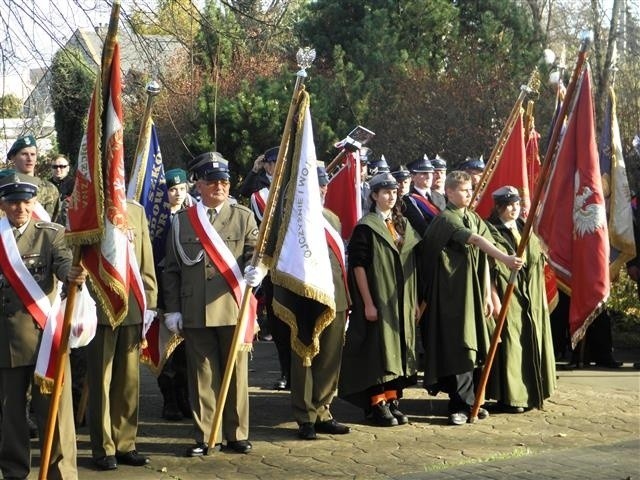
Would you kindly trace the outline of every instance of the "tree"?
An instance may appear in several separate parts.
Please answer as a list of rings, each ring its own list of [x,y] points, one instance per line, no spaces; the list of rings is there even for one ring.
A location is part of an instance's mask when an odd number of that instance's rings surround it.
[[[95,81],[95,73],[85,60],[82,52],[75,48],[70,47],[59,50],[54,56],[51,67],[52,80],[51,85],[51,99],[54,112],[55,126],[57,133],[58,146],[59,152],[65,154],[74,165],[76,163],[82,137],[85,131],[86,117]]]
[[[0,118],[15,118],[20,116],[22,109],[23,103],[21,99],[16,96],[12,94],[7,94],[0,97]]]

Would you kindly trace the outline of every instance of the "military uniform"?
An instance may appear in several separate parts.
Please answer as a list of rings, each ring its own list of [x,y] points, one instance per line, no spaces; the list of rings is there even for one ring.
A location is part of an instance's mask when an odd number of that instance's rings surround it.
[[[334,320],[320,333],[320,351],[312,360],[312,365],[308,367],[303,366],[303,359],[293,351],[291,361],[291,398],[294,417],[298,424],[310,423],[315,424],[331,421],[332,417],[329,407],[336,392],[344,342],[346,318],[346,313],[349,306],[349,298],[340,263],[334,252],[329,247],[329,254],[335,291],[336,314]],[[340,232],[340,223],[338,217],[331,211],[324,209],[323,213],[325,217],[336,230]],[[305,312],[300,312],[300,318],[305,319]]]
[[[128,301],[129,309],[123,322],[113,329],[103,310],[98,304],[98,324],[95,337],[87,348],[87,376],[89,387],[90,432],[92,456],[97,463],[106,456],[122,456],[136,449],[135,443],[138,425],[139,389],[139,348],[143,318],[134,295],[130,292]],[[129,230],[142,280],[148,309],[156,308],[157,288],[149,229],[143,207],[137,203],[127,200],[127,214]]]
[[[32,403],[39,428],[40,439],[44,437],[49,408],[50,396],[41,394],[39,386],[34,384],[34,372],[42,331],[9,284],[3,273],[0,277],[0,400],[3,410],[1,427],[2,435],[0,442],[0,468],[5,478],[26,478],[29,474],[31,461],[29,431],[24,413],[27,391],[31,386]],[[71,251],[65,246],[63,226],[55,224],[30,220],[24,231],[16,237],[17,247],[24,263],[34,279],[53,303],[57,291],[57,279],[66,279],[71,263]],[[75,430],[73,419],[70,382],[64,382],[54,435],[48,479],[77,479]],[[67,363],[65,374],[69,378],[70,372]]]
[[[164,284],[164,296],[167,312],[181,312],[187,359],[189,394],[191,401],[197,443],[206,443],[209,438],[216,406],[216,401],[232,341],[239,308],[228,284],[203,250],[202,244],[189,219],[187,211],[180,211],[174,218],[169,236],[163,276]],[[248,264],[253,254],[258,233],[253,213],[247,208],[238,204],[231,204],[227,199],[219,208],[212,225],[234,256],[241,270]],[[247,440],[249,432],[248,368],[248,353],[239,351],[222,418],[222,432],[218,433],[216,443],[221,443],[223,434],[227,441]]]
[[[37,197],[38,201],[50,215],[52,221],[56,222],[58,221],[61,210],[60,194],[57,188],[54,184],[47,180],[42,179],[38,177],[32,177],[34,182],[38,188],[38,193]]]

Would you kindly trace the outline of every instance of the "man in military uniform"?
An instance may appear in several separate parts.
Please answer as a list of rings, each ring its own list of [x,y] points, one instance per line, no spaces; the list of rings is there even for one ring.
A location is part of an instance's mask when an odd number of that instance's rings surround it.
[[[249,453],[252,447],[249,441],[248,352],[239,351],[222,417],[222,432],[218,432],[214,445],[208,445],[216,407],[216,402],[233,338],[241,299],[235,294],[244,290],[242,272],[251,260],[256,243],[258,232],[253,213],[247,207],[229,202],[230,179],[227,162],[218,152],[209,152],[198,156],[189,165],[202,199],[197,204],[176,214],[168,238],[163,277],[163,291],[166,308],[165,323],[169,330],[183,335],[186,349],[189,391],[195,429],[195,445],[187,449],[186,455],[190,457],[206,455],[209,451],[220,450],[224,435],[227,448],[240,453]],[[254,287],[262,278],[249,282]]]
[[[447,173],[447,164],[445,160],[438,155],[436,157],[430,160],[433,167],[434,168],[433,177],[431,188],[432,198],[433,203],[442,211],[446,208],[447,201],[445,195],[445,191],[444,186]]]
[[[18,138],[12,145],[7,155],[8,160],[14,164],[16,171],[31,176],[33,182],[38,188],[38,202],[42,205],[49,216],[48,220],[57,222],[60,211],[60,202],[58,189],[51,182],[35,176],[35,169],[37,162],[37,147],[35,138],[31,135]],[[35,215],[39,214],[36,210]]]
[[[253,193],[265,188],[269,188],[272,180],[278,155],[279,147],[277,146],[269,149],[255,159],[253,166],[245,178],[240,188],[240,194],[248,198]]]
[[[95,466],[101,470],[116,470],[119,463],[134,466],[143,466],[149,462],[148,458],[138,453],[135,446],[138,424],[139,394],[139,364],[141,333],[143,317],[156,307],[157,288],[150,236],[144,209],[139,203],[128,200],[126,205],[129,239],[133,246],[144,290],[147,310],[143,312],[134,294],[129,292],[127,315],[121,323],[113,326],[98,301],[98,323],[95,337],[87,348],[87,377],[89,388],[89,421],[92,455]]]
[[[24,306],[36,304],[35,299],[42,295],[51,306],[58,292],[58,279],[78,286],[84,282],[85,273],[81,266],[72,266],[72,256],[64,241],[63,226],[31,218],[38,187],[13,171],[0,178],[0,207],[6,216],[0,220],[0,247],[4,252],[0,265],[0,372],[0,402],[2,409],[0,452],[0,469],[5,479],[23,479],[29,476],[31,460],[29,430],[24,412],[27,392],[31,387],[33,405],[41,438],[43,438],[49,411],[50,396],[40,393],[40,386],[34,383],[34,371],[40,342],[49,311],[39,307],[29,310]],[[48,479],[77,479],[75,431],[73,417],[70,383],[64,381],[53,439]],[[23,283],[30,278],[37,285]],[[69,379],[70,373],[67,363],[65,374]]]
[[[403,213],[413,228],[422,236],[433,219],[436,216],[440,213],[440,209],[433,203],[431,189],[434,169],[431,163],[425,156],[409,164],[408,166],[412,179],[412,185],[410,189]]]
[[[459,166],[459,170],[463,171],[467,173],[471,176],[472,182],[472,187],[475,191],[483,174],[483,172],[486,166],[482,154],[480,157],[476,158],[467,157],[463,163]]]
[[[349,298],[345,280],[344,263],[344,250],[340,248],[342,241],[340,234],[341,228],[339,218],[332,212],[325,208],[322,213],[326,221],[325,230],[336,241],[329,244],[329,254],[335,291],[336,313],[335,318],[322,331],[319,336],[320,352],[313,358],[310,366],[304,366],[302,357],[294,351],[292,352],[291,381],[291,397],[294,417],[299,426],[298,437],[304,440],[312,440],[317,438],[317,433],[336,434],[348,434],[351,428],[336,421],[330,411],[330,405],[336,393],[344,342],[346,319],[346,312],[349,306]],[[329,181],[325,168],[318,166],[318,172],[321,196],[323,203]],[[307,311],[296,312],[296,317],[306,321]]]

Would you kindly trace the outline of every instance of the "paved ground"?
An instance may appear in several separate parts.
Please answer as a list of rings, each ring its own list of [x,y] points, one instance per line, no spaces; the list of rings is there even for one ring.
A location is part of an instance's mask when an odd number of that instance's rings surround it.
[[[159,418],[161,398],[154,379],[145,370],[143,378],[138,450],[151,457],[151,464],[140,468],[121,466],[115,472],[97,472],[92,467],[86,426],[78,431],[79,479],[281,479],[434,479],[572,479],[613,480],[640,479],[640,372],[627,363],[619,370],[589,369],[559,372],[559,389],[547,403],[544,411],[533,411],[518,415],[495,414],[483,421],[458,427],[448,426],[445,418],[446,400],[444,396],[432,397],[419,387],[406,390],[401,409],[412,418],[410,425],[388,428],[374,427],[365,423],[359,410],[337,399],[332,409],[336,419],[352,425],[352,434],[341,436],[325,436],[315,441],[300,441],[295,437],[296,426],[290,419],[289,395],[269,389],[278,376],[275,348],[271,343],[258,343],[250,365],[251,403],[251,439],[255,450],[249,455],[219,452],[207,457],[192,459],[182,457],[185,448],[191,444],[191,427],[189,421],[167,422]],[[640,360],[640,352],[620,352],[617,356],[628,362]],[[38,478],[36,466],[30,478]]]

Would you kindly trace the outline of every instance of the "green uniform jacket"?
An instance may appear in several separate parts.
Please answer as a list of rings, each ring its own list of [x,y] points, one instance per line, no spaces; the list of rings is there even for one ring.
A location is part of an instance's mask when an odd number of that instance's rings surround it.
[[[532,234],[525,252],[525,262],[523,267],[518,273],[513,294],[510,300],[505,325],[503,329],[495,363],[492,369],[486,397],[498,400],[507,405],[528,408],[542,408],[544,399],[548,398],[555,390],[556,382],[555,360],[544,281],[545,258],[538,238]],[[516,252],[516,244],[513,235],[499,219],[495,219],[495,237],[498,241],[498,246],[510,255]],[[495,262],[494,275],[499,294],[502,298],[507,287],[510,271],[503,263]]]
[[[59,222],[58,217],[61,212],[60,194],[56,186],[52,183],[39,177],[34,177],[34,182],[38,188],[37,197],[38,201],[50,215],[52,221]]]
[[[417,299],[416,247],[421,240],[407,221],[404,242],[399,252],[381,217],[374,213],[369,213],[360,220],[355,229],[370,229],[372,233],[372,263],[365,268],[367,279],[373,300],[378,312],[378,320],[374,322],[367,321],[364,314],[364,305],[354,278],[353,267],[349,267],[349,286],[353,302],[346,337],[338,391],[341,397],[363,408],[369,406],[370,398],[366,391],[369,387],[381,384],[403,377],[410,377],[418,373],[415,350],[415,311]]]
[[[144,209],[139,203],[127,199],[127,216],[130,239],[133,243],[135,255],[140,272],[147,304],[146,306],[147,310],[156,309],[158,291],[156,279],[152,249],[148,225]],[[143,320],[141,313],[134,295],[130,293],[128,298],[129,306],[127,314],[123,320],[119,325],[124,326],[141,324]],[[112,325],[97,301],[98,325]]]
[[[236,325],[239,309],[232,291],[224,278],[206,254],[201,255],[200,260],[192,265],[186,264],[178,251],[181,247],[188,260],[195,260],[200,256],[203,249],[200,239],[195,232],[188,217],[187,210],[182,210],[174,216],[168,239],[163,275],[164,283],[164,298],[167,312],[181,312],[184,328],[214,327]],[[214,219],[213,226],[235,258],[242,272],[251,259],[256,244],[258,231],[253,213],[246,207],[225,201],[219,213]],[[177,249],[175,242],[176,228],[179,236],[179,245]]]
[[[489,321],[484,314],[484,303],[486,288],[484,277],[489,274],[487,256],[477,247],[466,243],[473,232],[495,243],[487,226],[478,215],[466,209],[459,209],[449,203],[446,209],[433,221],[425,233],[423,244],[423,254],[427,309],[421,327],[425,349],[425,386],[435,385],[439,378],[471,371],[485,358],[489,345]]]
[[[348,309],[350,302],[349,294],[346,287],[339,259],[336,256],[331,248],[329,248],[329,254],[332,272],[333,283],[335,290],[335,296],[336,312],[343,312]],[[341,224],[338,216],[329,209],[323,208],[323,214],[325,218],[339,234],[341,231]]]
[[[31,220],[23,233],[17,240],[17,246],[25,265],[52,303],[56,297],[57,279],[66,279],[72,260],[71,251],[66,247],[64,239],[64,228],[57,224]],[[8,283],[0,268],[0,368],[9,368],[35,365],[42,331]]]

